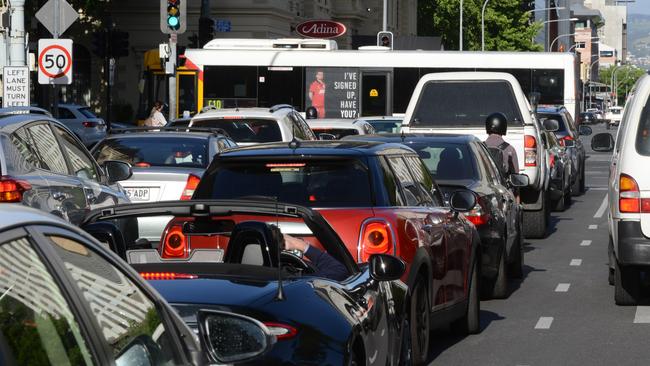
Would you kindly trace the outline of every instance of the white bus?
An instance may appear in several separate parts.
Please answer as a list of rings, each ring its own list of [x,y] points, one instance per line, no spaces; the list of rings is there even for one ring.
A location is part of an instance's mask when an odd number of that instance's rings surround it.
[[[540,93],[540,104],[565,105],[575,119],[579,114],[580,100],[578,62],[573,53],[511,52],[403,51],[393,51],[378,47],[358,50],[338,50],[333,40],[298,39],[256,40],[250,39],[214,39],[202,49],[187,49],[184,54],[183,79],[179,81],[179,115],[186,109],[195,112],[208,105],[219,108],[236,107],[269,107],[276,104],[290,104],[303,111],[313,105],[319,112],[319,118],[356,118],[364,116],[381,116],[404,113],[414,88],[422,75],[434,72],[465,71],[502,71],[514,75],[527,95],[533,92]]]

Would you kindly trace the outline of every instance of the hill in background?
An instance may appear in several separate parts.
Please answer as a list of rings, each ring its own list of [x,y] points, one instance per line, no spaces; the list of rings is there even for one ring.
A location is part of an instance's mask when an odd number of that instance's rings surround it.
[[[634,14],[630,14],[628,17],[628,50],[631,55],[630,60],[635,65],[649,69],[650,69],[650,15]]]

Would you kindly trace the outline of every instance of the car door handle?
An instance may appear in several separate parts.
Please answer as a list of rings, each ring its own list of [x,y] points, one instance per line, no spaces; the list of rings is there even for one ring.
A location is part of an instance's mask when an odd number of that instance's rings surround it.
[[[62,201],[69,197],[67,195],[67,194],[62,192],[56,191],[52,193],[52,198],[58,201]]]

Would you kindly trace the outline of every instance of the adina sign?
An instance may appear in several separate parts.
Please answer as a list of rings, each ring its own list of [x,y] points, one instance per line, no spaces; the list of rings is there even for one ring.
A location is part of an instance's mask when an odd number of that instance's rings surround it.
[[[346,33],[346,26],[341,23],[328,20],[310,20],[301,23],[296,26],[296,32],[305,37],[314,38],[336,38]]]

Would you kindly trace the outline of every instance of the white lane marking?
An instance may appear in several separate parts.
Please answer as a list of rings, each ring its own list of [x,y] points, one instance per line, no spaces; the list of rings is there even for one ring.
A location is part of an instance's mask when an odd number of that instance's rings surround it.
[[[591,240],[583,240],[580,244],[580,246],[590,246],[592,242]]]
[[[555,289],[555,292],[568,292],[569,288],[570,288],[570,284],[568,283],[559,283]]]
[[[634,321],[634,323],[650,323],[650,306],[637,306]]]
[[[378,354],[378,350],[374,350],[376,351],[374,352],[373,356],[369,357],[368,361],[372,364],[373,363],[376,361]]]
[[[582,263],[582,259],[572,259],[570,262],[570,266],[580,266]]]
[[[589,225],[588,229],[592,230],[596,230],[598,227],[598,225],[594,224],[590,225]]]
[[[608,187],[588,187],[588,190],[601,191],[607,191],[608,189]]]
[[[605,212],[608,206],[608,199],[607,201],[608,196],[605,196],[600,206],[596,212],[594,216],[594,218],[601,218]]]
[[[540,317],[534,328],[535,329],[550,329],[552,323],[554,319],[553,317]]]

